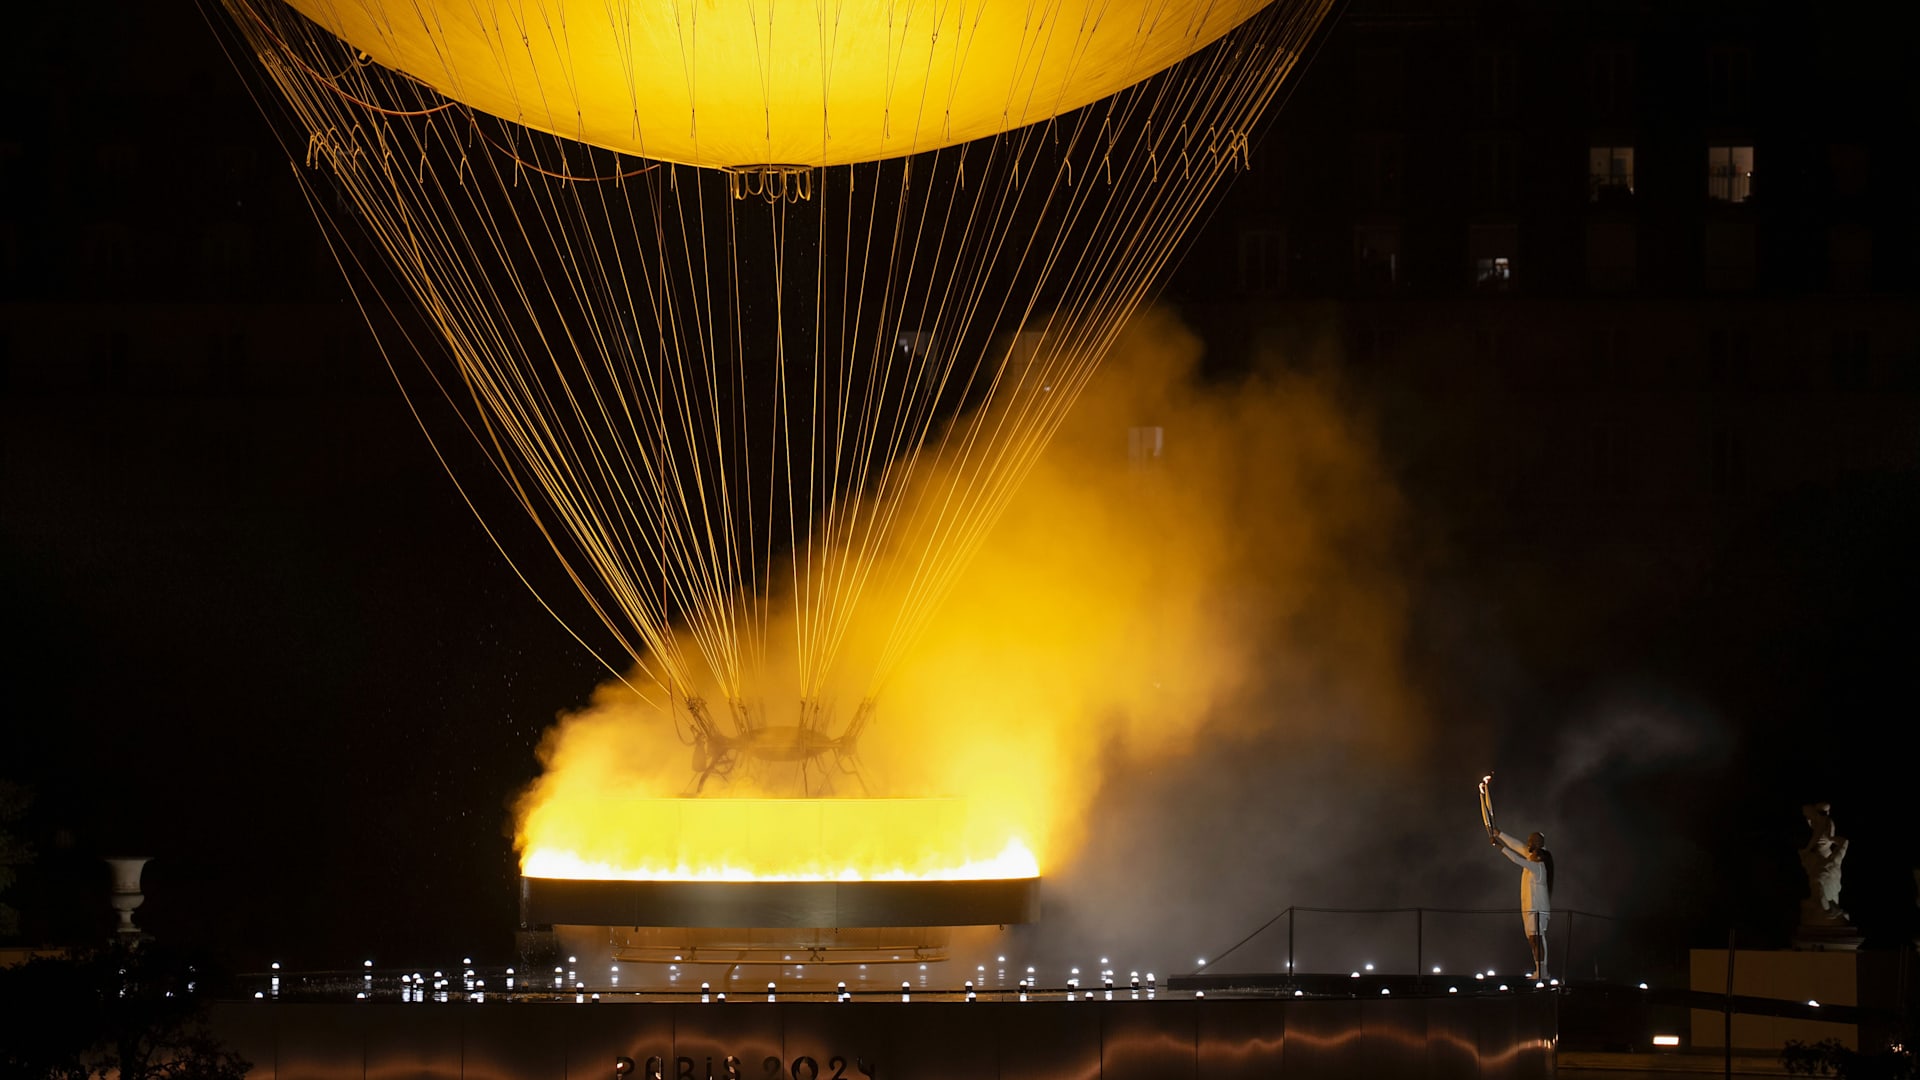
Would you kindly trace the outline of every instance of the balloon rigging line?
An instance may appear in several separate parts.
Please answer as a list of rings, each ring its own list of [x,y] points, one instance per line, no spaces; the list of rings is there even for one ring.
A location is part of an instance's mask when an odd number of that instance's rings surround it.
[[[766,671],[776,580],[790,597],[797,699],[820,708],[856,623],[886,629],[856,686],[868,697],[883,687],[980,549],[1131,316],[1145,302],[1217,188],[1249,159],[1247,128],[1276,95],[1332,0],[1306,0],[1261,12],[1227,38],[1104,102],[1061,113],[1065,90],[1112,7],[1092,3],[1074,28],[1057,0],[1030,2],[1004,112],[1013,112],[1024,72],[1064,63],[1051,119],[966,144],[945,145],[920,125],[949,123],[982,9],[889,5],[883,129],[920,19],[957,39],[941,104],[925,79],[906,145],[929,151],[884,161],[756,174],[764,197],[741,202],[742,176],[654,161],[601,174],[595,147],[521,130],[503,147],[472,111],[413,80],[358,61],[331,78],[303,59],[348,48],[271,0],[223,0],[309,140],[308,161],[326,166],[345,217],[324,213],[315,181],[300,179],[342,270],[369,282],[411,352],[450,359],[459,390],[426,363],[429,378],[634,670],[669,699],[697,695],[704,670],[740,725]],[[519,20],[486,35],[499,65],[539,33],[563,62],[532,89],[550,132],[582,90],[565,19]],[[393,279],[439,339],[438,347],[417,342],[348,237],[356,228],[387,254]],[[697,87],[697,12],[674,7],[689,93]],[[1128,64],[1140,66],[1172,3],[1142,7]],[[754,57],[771,144],[770,49],[756,12]],[[773,393],[757,436],[749,354],[770,366]],[[444,469],[454,469],[382,342],[382,352]],[[509,555],[511,569],[577,641],[586,642]],[[459,491],[504,556],[508,547],[463,483]],[[839,5],[817,25],[825,56],[839,33]],[[789,270],[813,274],[808,292],[789,295]],[[1031,115],[1039,82],[1029,77],[1019,115]],[[637,78],[622,57],[639,133]],[[495,152],[470,160],[464,148],[476,138]],[[879,624],[863,613],[874,601],[892,607]],[[451,84],[461,84],[450,55],[440,57]],[[819,137],[834,138],[824,109]]]

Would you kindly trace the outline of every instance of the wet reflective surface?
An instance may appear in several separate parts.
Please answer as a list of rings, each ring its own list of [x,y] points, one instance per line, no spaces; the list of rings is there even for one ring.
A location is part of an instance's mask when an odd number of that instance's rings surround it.
[[[1543,1078],[1553,1075],[1555,994],[1354,999],[1132,999],[1122,998],[968,1001],[950,994],[916,995],[913,1001],[763,1000],[660,1001],[472,1000],[463,992],[443,1004],[373,1000],[342,1002],[239,1001],[214,1007],[216,1033],[254,1064],[253,1077],[294,1080],[346,1077],[642,1077],[663,1080],[902,1080],[906,1078],[973,1078],[1326,1077]]]

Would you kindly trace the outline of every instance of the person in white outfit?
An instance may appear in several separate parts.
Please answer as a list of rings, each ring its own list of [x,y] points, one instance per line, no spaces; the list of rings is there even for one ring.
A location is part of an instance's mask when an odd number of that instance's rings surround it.
[[[1551,909],[1550,898],[1554,877],[1553,855],[1545,846],[1545,836],[1539,832],[1531,833],[1524,844],[1510,835],[1496,829],[1491,831],[1490,841],[1504,856],[1522,868],[1520,903],[1525,931],[1534,961],[1535,970],[1528,978],[1541,983],[1549,979],[1547,933]]]

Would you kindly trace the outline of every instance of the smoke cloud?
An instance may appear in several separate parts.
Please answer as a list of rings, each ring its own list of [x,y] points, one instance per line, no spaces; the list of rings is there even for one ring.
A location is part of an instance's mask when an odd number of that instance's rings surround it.
[[[1131,325],[882,695],[860,749],[867,777],[882,793],[966,796],[979,844],[1013,830],[1037,853],[1046,882],[1040,951],[1066,956],[1097,948],[1187,949],[1251,927],[1295,898],[1283,882],[1392,882],[1392,871],[1355,874],[1355,852],[1395,850],[1370,822],[1421,814],[1419,797],[1400,785],[1435,746],[1404,671],[1409,598],[1401,561],[1404,508],[1363,420],[1316,357],[1278,358],[1234,379],[1203,379],[1200,343],[1168,313],[1146,312]],[[540,808],[572,795],[679,794],[687,788],[689,753],[663,714],[612,682],[583,710],[563,717],[540,751],[547,771],[520,803],[522,844]],[[1450,829],[1475,842],[1468,778]],[[856,626],[848,655],[866,656],[887,628]],[[1174,912],[1183,923],[1172,947],[1163,922]],[[842,711],[866,688],[840,687]],[[929,482],[942,476],[935,461],[922,468]]]

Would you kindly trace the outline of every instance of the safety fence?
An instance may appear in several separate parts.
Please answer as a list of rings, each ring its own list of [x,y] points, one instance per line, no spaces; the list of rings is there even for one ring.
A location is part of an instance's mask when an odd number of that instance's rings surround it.
[[[1210,957],[1198,973],[1262,972],[1308,975],[1408,975],[1450,978],[1514,977],[1531,970],[1531,957],[1520,914],[1514,909],[1410,907],[1382,908],[1345,908],[1289,906],[1231,946]],[[1553,911],[1546,927],[1551,975],[1575,980],[1635,983],[1649,978],[1659,965],[1659,949],[1628,923],[1613,916],[1578,910]]]

